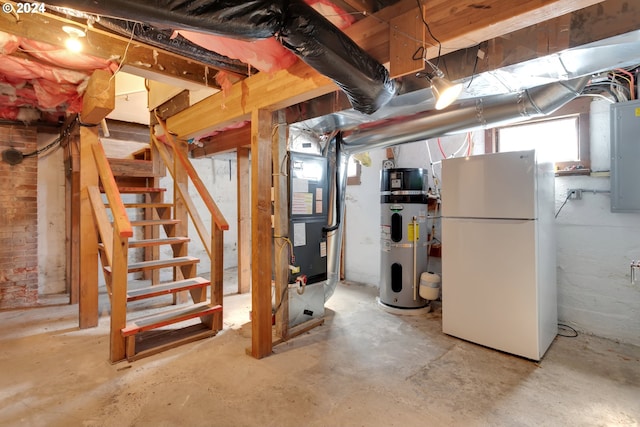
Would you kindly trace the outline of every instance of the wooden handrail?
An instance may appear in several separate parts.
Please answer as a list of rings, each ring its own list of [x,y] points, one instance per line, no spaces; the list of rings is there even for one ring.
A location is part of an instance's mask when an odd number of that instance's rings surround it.
[[[105,153],[101,143],[92,145],[95,161],[101,181],[111,209],[114,220],[114,226],[117,233],[120,237],[133,237],[133,230],[130,222],[116,183]]]
[[[222,230],[228,230],[229,226],[226,220],[212,198],[191,163],[177,147],[174,138],[169,132],[164,121],[161,120],[156,113],[156,117],[163,130],[165,135],[167,138],[169,143],[173,148],[173,152],[176,157],[189,176],[205,205],[211,213],[213,222],[215,223],[216,227]],[[157,140],[157,137],[153,137]]]
[[[209,232],[206,227],[197,210],[194,203],[189,194],[188,189],[184,184],[177,184],[176,189],[184,202],[198,234],[209,257],[211,257],[211,238]],[[171,166],[172,162],[169,151],[166,145],[159,141],[156,136],[152,134],[151,136],[154,144],[155,144],[162,159],[167,166],[172,177],[175,182],[175,172]],[[212,227],[216,225],[212,220]]]

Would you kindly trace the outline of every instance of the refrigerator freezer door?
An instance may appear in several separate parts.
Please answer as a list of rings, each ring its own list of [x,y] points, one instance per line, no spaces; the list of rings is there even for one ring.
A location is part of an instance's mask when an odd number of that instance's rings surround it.
[[[443,332],[478,344],[539,361],[547,347],[542,349],[540,343],[536,251],[536,220],[473,220],[444,218],[442,226],[443,243],[442,266],[443,270],[442,299]]]
[[[535,151],[526,151],[499,153],[461,158],[444,159],[442,165],[442,216],[447,217],[476,218],[509,218],[532,219],[537,218],[536,203],[536,172]]]

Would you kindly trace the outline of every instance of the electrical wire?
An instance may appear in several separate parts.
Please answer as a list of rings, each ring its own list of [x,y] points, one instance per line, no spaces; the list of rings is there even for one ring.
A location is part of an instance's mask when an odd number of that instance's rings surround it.
[[[62,135],[46,146],[29,153],[23,155],[24,158],[35,156],[36,156],[52,148],[56,145],[60,143],[62,139]]]
[[[575,329],[568,325],[560,323],[557,324],[558,328],[558,333],[557,335],[561,337],[574,338],[578,336],[578,332]],[[561,331],[568,331],[568,333],[561,333]]]
[[[467,86],[467,90],[470,87],[476,75],[477,67],[479,60],[479,55],[481,48],[482,43],[477,44],[477,49],[475,57],[474,64],[471,76],[471,78]]]
[[[633,74],[626,70],[621,68],[619,68],[615,70],[628,76],[628,79],[626,79],[629,83],[629,88],[632,100],[635,99],[634,80]]]
[[[573,193],[574,192],[569,192],[567,195],[567,196],[562,204],[558,210],[555,215],[555,218],[557,218],[559,214],[567,202],[570,198]]]
[[[421,0],[416,0],[416,2],[420,11],[420,15],[421,19],[427,30],[431,38],[437,43],[438,43],[438,52],[436,62],[436,68],[437,66],[438,68],[441,55],[442,44],[441,43],[433,34],[427,21],[425,20],[421,2],[419,1]],[[426,52],[424,52],[424,48],[422,48],[425,55],[426,57]]]

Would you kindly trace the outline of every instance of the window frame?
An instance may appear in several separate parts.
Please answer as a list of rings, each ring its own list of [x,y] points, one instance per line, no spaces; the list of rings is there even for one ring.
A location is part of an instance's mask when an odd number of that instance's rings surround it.
[[[578,144],[578,161],[555,162],[556,175],[581,175],[590,173],[590,124],[589,116],[590,106],[592,99],[588,98],[577,98],[555,112],[547,116],[536,120],[532,120],[512,125],[498,127],[488,131],[490,136],[491,146],[486,152],[498,152],[499,146],[499,130],[502,129],[522,125],[526,125],[565,118],[576,117],[577,122]],[[579,164],[583,167],[578,169]]]

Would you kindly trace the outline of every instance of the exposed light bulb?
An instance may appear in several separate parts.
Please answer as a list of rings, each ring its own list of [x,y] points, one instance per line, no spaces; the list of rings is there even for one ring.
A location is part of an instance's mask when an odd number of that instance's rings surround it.
[[[80,42],[80,38],[86,35],[84,31],[78,28],[71,26],[63,26],[62,28],[65,33],[67,33],[68,37],[65,42],[65,46],[69,51],[74,53],[78,53],[82,51],[83,47],[82,43]]]
[[[431,80],[431,86],[435,96],[436,100],[435,108],[438,110],[444,109],[456,100],[462,91],[462,84],[458,83],[454,84],[442,77],[433,77]]]
[[[83,46],[79,39],[75,37],[70,36],[65,42],[65,45],[66,49],[73,53],[78,53],[82,51],[83,47]]]

